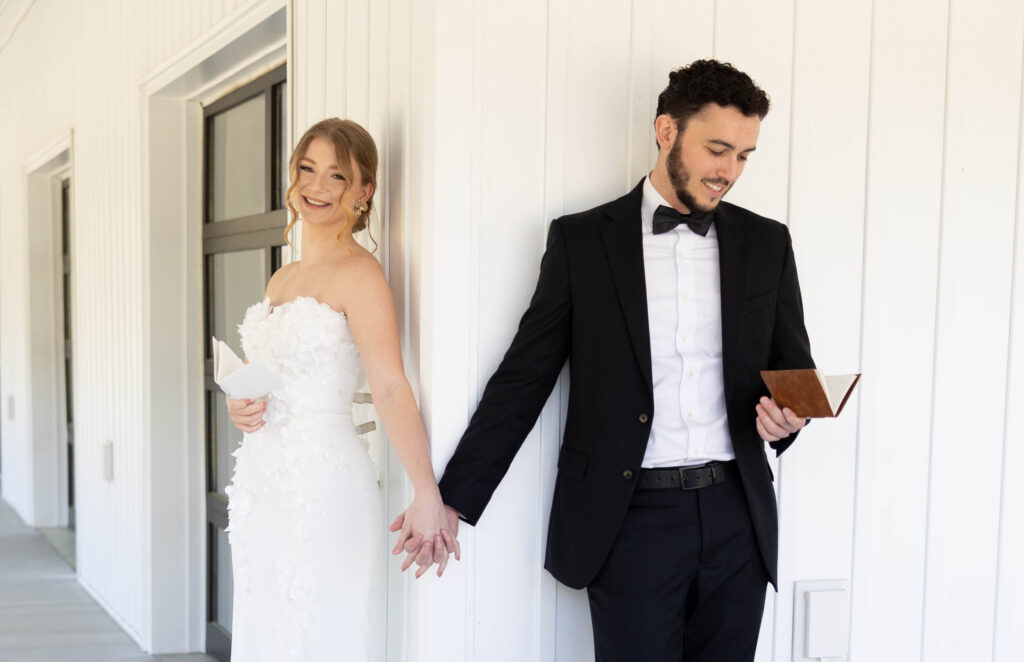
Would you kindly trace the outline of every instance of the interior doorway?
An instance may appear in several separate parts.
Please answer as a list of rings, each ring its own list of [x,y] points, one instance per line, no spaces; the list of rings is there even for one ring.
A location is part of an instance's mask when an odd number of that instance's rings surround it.
[[[32,453],[35,459],[28,476],[19,477],[31,487],[31,502],[23,505],[25,522],[39,529],[72,568],[76,566],[74,527],[75,523],[74,474],[73,326],[74,314],[73,291],[74,275],[72,134],[69,132],[31,157],[26,165],[28,222],[33,231],[29,234],[28,324],[31,331],[29,356],[31,403],[29,410]]]
[[[72,184],[70,172],[64,171],[54,177],[55,195],[58,199],[53,207],[57,211],[55,222],[56,247],[54,252],[58,272],[54,280],[55,287],[57,344],[56,348],[57,388],[56,428],[58,440],[57,465],[58,496],[59,502],[57,527],[40,527],[39,530],[59,555],[74,570],[77,566],[75,524],[74,444],[75,439],[74,420],[73,375],[74,346],[72,329],[73,313],[72,299],[73,295],[71,245]]]

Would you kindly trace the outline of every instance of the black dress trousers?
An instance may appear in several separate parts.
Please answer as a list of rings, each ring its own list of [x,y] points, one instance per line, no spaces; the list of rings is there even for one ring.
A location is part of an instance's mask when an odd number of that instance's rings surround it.
[[[694,490],[668,489],[637,490],[609,555],[594,581],[587,587],[593,623],[596,662],[740,662],[754,659],[768,580],[759,552],[741,483],[735,478]]]

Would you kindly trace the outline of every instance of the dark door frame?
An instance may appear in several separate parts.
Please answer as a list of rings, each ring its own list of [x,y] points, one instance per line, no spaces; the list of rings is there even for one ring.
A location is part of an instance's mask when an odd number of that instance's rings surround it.
[[[203,157],[203,288],[205,416],[206,515],[207,607],[207,652],[226,662],[230,657],[230,633],[214,620],[218,611],[218,562],[215,543],[217,530],[227,528],[227,499],[217,489],[217,440],[214,399],[223,396],[213,380],[213,363],[208,339],[211,335],[214,310],[211,263],[214,255],[245,250],[266,248],[266,272],[268,276],[281,266],[282,257],[280,247],[285,244],[283,231],[288,222],[282,191],[283,163],[288,155],[282,153],[283,135],[287,125],[281,111],[288,106],[280,102],[286,80],[286,67],[282,66],[206,106],[203,115],[204,136]],[[211,165],[214,145],[214,117],[261,95],[266,103],[265,139],[266,159],[264,212],[216,222],[213,218],[213,178]]]

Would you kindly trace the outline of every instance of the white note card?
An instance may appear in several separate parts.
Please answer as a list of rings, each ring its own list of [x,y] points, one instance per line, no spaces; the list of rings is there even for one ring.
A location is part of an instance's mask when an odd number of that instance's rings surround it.
[[[256,400],[264,397],[280,386],[280,378],[264,363],[256,359],[246,364],[224,342],[212,337],[212,348],[214,367],[214,380],[228,396],[234,399],[245,399]]]

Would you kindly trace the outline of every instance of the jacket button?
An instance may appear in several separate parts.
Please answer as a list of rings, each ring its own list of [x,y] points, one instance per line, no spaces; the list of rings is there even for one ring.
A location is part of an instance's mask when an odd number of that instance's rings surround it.
[[[638,419],[641,424],[644,424],[648,422],[649,418],[647,414],[643,413],[639,415]]]
[[[624,479],[628,480],[632,478],[634,473],[630,470],[628,469],[624,470],[624,471],[622,475]]]

